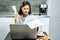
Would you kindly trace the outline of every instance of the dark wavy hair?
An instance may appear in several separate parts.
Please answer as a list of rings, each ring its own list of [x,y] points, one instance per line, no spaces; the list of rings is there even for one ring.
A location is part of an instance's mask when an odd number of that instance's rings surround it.
[[[22,8],[23,7],[27,5],[29,5],[29,13],[28,13],[30,16],[31,12],[31,6],[29,2],[27,1],[23,1],[21,6],[20,7],[18,14],[21,15],[23,15]]]

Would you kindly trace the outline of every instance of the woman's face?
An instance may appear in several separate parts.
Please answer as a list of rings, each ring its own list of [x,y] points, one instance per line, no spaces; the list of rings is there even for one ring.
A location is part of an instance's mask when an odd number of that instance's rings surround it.
[[[22,8],[23,15],[28,15],[30,8],[29,10],[29,5],[27,5],[23,7]]]

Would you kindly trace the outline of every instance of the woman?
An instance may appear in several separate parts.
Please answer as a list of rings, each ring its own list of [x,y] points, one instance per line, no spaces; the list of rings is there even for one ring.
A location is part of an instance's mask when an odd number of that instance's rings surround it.
[[[31,6],[29,2],[27,1],[23,1],[21,6],[20,7],[19,11],[15,16],[15,23],[21,23],[21,24],[25,21],[26,17],[28,17],[31,13]]]
[[[19,11],[15,16],[15,23],[19,23],[22,24],[26,21],[24,20],[31,15],[31,6],[29,2],[27,1],[23,1],[21,6],[20,7]],[[46,35],[46,36],[43,36],[40,40],[45,38],[47,36],[47,38],[50,37]],[[30,19],[30,18],[29,17],[29,19]],[[34,19],[34,18],[33,17],[33,19]]]

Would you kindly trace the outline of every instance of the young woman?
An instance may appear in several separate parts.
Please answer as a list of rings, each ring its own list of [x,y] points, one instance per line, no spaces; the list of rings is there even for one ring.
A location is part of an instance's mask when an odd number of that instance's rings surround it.
[[[19,11],[15,16],[15,23],[19,23],[22,24],[26,21],[24,20],[31,15],[32,17],[31,12],[31,6],[29,2],[27,1],[23,1],[21,6],[20,7]],[[48,37],[50,37],[46,35],[42,35],[44,36],[40,38],[40,40],[44,40],[42,39],[46,40],[43,38],[47,37],[46,38],[49,39]],[[29,19],[30,19],[30,18],[29,17]],[[33,19],[34,19],[34,18],[33,17]]]
[[[23,24],[24,20],[25,22],[26,17],[30,16],[31,12],[31,6],[29,2],[27,1],[23,1],[20,7],[19,11],[15,16],[15,23],[19,23]]]

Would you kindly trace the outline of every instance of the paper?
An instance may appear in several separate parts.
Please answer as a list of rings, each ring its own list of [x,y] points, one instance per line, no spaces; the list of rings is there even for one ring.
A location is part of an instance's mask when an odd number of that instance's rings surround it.
[[[45,24],[43,22],[38,19],[35,19],[31,21],[26,24],[32,29],[33,29],[37,27],[43,26]]]
[[[43,32],[38,32],[37,35],[39,36],[43,36],[44,35]]]
[[[12,6],[12,8],[15,14],[17,13],[16,6]]]

